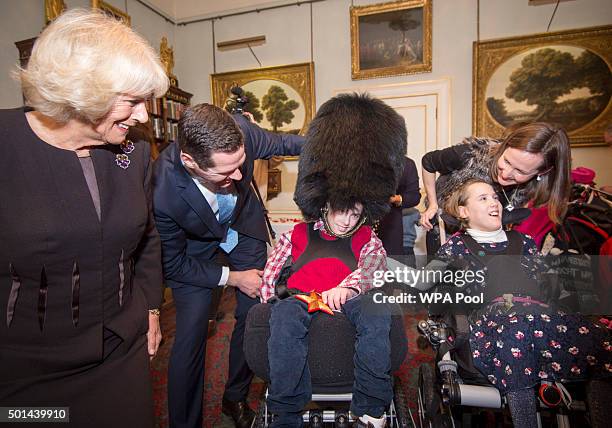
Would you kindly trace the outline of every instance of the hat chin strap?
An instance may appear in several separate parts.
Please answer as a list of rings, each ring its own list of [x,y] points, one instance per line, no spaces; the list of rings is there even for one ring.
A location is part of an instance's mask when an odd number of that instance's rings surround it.
[[[328,222],[327,215],[328,211],[328,207],[326,206],[321,208],[321,215],[324,227],[327,234],[336,238],[346,238],[351,236],[366,222],[367,218],[366,216],[362,215],[359,221],[352,229],[347,232],[343,234],[339,234],[334,232]]]

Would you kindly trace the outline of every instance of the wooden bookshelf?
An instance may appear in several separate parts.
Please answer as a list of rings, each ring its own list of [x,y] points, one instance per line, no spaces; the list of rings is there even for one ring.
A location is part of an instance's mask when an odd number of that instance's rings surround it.
[[[147,107],[150,117],[150,127],[160,152],[171,142],[176,141],[178,134],[178,121],[185,108],[190,105],[190,102],[193,95],[174,86],[171,86],[167,93],[163,97],[147,101]]]

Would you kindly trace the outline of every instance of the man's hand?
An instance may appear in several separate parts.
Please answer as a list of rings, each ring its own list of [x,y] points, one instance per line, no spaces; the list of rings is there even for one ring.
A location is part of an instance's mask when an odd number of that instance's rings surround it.
[[[346,302],[348,300],[357,294],[357,293],[354,289],[345,287],[336,287],[329,290],[325,291],[321,294],[323,302],[329,306],[333,310],[341,310],[341,308]]]
[[[255,118],[251,112],[244,111],[243,110],[242,115],[249,119],[250,122],[254,124],[256,124]]]
[[[149,312],[148,316],[149,318],[149,328],[147,334],[148,352],[151,360],[155,356],[158,350],[162,337],[159,320],[159,315],[156,315]]]
[[[227,285],[236,287],[241,291],[250,297],[253,298],[260,296],[260,291],[262,280],[263,271],[254,269],[243,271],[230,271],[227,282]]]

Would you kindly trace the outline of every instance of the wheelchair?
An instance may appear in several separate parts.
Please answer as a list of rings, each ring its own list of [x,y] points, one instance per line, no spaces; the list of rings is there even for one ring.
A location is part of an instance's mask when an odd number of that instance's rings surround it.
[[[311,374],[312,392],[311,402],[307,405],[302,417],[305,425],[311,428],[324,427],[349,428],[354,417],[349,412],[353,382],[353,358],[355,338],[355,329],[343,313],[335,313],[333,317],[318,311],[313,317],[309,331],[309,348],[308,363]],[[256,305],[250,309],[247,317],[244,341],[244,347],[246,360],[254,374],[269,383],[269,367],[267,351],[267,343],[270,335],[269,322],[272,304],[266,303]],[[393,381],[394,399],[385,413],[387,427],[403,428],[412,426],[405,393],[400,379],[394,376]],[[391,367],[392,373],[399,368],[407,353],[407,341],[401,314],[393,313],[390,335],[391,349]],[[259,407],[253,427],[268,427],[273,417],[268,411],[265,398]]]
[[[469,331],[468,316],[448,314],[441,316],[431,316],[418,322],[417,328],[422,337],[432,346],[436,354],[434,367],[429,364],[422,364],[419,368],[418,380],[417,411],[418,428],[476,427],[503,426],[504,410],[507,405],[505,399],[495,387],[474,367],[468,339]],[[600,419],[589,421],[588,409],[589,403],[584,381],[562,382],[543,381],[533,390],[537,397],[538,409],[537,414],[539,426],[565,428],[573,426],[603,426],[608,422]],[[489,414],[489,419],[495,417],[495,422],[485,422],[486,417],[483,413],[483,409],[492,410],[494,415]]]

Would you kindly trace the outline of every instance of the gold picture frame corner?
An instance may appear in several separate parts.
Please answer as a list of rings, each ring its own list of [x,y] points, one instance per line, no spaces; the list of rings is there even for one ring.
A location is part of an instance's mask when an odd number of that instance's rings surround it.
[[[91,0],[91,8],[99,9],[103,11],[107,14],[125,23],[126,25],[131,27],[131,18],[129,14],[118,8],[109,4],[102,0]]]

